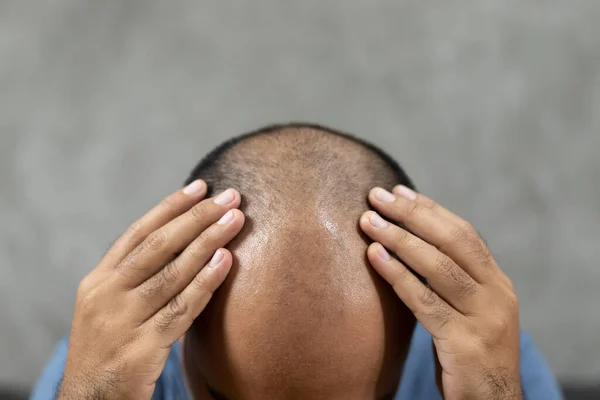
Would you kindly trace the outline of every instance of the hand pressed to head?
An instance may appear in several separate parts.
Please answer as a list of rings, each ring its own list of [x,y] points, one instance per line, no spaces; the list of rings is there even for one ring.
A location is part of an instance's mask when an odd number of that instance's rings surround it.
[[[360,219],[361,229],[376,242],[369,246],[368,255],[370,263],[385,280],[390,283],[401,300],[432,335],[438,361],[438,386],[446,399],[477,398],[520,398],[518,306],[512,283],[496,264],[491,254],[474,228],[468,223],[428,198],[402,186],[397,186],[392,194],[381,188],[374,188],[369,195],[369,200],[376,210],[393,222],[389,223],[372,211],[366,212]],[[418,279],[406,266],[427,279],[427,285]],[[398,256],[400,260],[390,257],[386,248]]]
[[[68,360],[62,390],[65,397],[88,393],[123,398],[149,399],[172,344],[185,334],[183,357],[188,386],[194,399],[341,399],[354,400],[391,399],[396,393],[416,318],[432,333],[440,365],[440,387],[446,398],[519,398],[519,335],[516,299],[509,279],[499,270],[483,242],[467,223],[425,197],[409,189],[413,184],[394,161],[372,146],[321,127],[288,125],[269,128],[221,145],[195,168],[185,189],[169,197],[130,228],[81,285],[70,339]],[[392,194],[378,187],[390,188],[399,183]],[[214,193],[220,196],[201,201]]]

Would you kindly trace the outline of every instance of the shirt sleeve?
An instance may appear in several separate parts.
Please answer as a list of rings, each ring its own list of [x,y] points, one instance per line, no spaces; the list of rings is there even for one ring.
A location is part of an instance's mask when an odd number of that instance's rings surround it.
[[[530,336],[525,332],[521,332],[521,359],[520,363],[522,388],[525,399],[532,400],[542,399],[555,400],[562,400],[563,396],[556,380],[546,361],[533,342]]]
[[[29,400],[53,400],[57,398],[63,376],[66,360],[68,344],[68,338],[66,336],[58,342],[50,359],[35,385]]]

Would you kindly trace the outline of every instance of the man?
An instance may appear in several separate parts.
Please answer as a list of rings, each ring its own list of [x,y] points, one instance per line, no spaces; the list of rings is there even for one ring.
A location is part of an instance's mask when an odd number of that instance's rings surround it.
[[[482,240],[469,224],[423,195],[417,194],[409,178],[393,160],[375,147],[343,134],[319,126],[294,124],[265,128],[225,143],[206,157],[193,171],[185,188],[171,195],[130,227],[80,285],[69,340],[61,343],[35,389],[32,399],[286,399],[382,400],[387,399],[557,399],[561,397],[550,371],[527,335],[519,333],[518,306],[512,283],[500,270]]]

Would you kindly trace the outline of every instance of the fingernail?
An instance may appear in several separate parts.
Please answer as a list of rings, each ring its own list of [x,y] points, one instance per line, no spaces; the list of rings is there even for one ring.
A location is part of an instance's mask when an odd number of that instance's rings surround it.
[[[201,180],[195,180],[195,181],[191,183],[183,189],[183,193],[187,195],[193,195],[197,194],[203,190],[204,186],[204,182]]]
[[[417,196],[417,195],[414,191],[407,187],[403,185],[397,185],[393,190],[394,193],[399,196],[405,198],[409,200],[415,200]]]
[[[228,189],[222,193],[215,198],[214,201],[215,203],[220,205],[224,205],[228,204],[233,201],[235,197],[234,193],[232,189]]]
[[[232,210],[229,210],[226,214],[221,217],[217,222],[217,225],[225,225],[229,223],[233,220],[234,215]]]
[[[388,223],[383,219],[376,213],[371,213],[369,217],[370,224],[377,228],[384,228],[388,226]]]
[[[379,243],[377,250],[378,255],[383,259],[387,261],[388,261],[392,258],[391,257],[384,247],[380,244]]]
[[[396,199],[394,195],[391,193],[381,188],[377,188],[375,191],[375,197],[382,202],[387,203],[392,202]]]
[[[224,255],[223,253],[220,249],[216,251],[211,260],[209,264],[209,267],[216,267],[221,262],[224,257]]]

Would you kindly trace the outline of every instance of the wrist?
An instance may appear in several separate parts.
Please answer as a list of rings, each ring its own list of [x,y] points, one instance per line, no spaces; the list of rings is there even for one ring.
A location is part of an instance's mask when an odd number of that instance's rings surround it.
[[[488,370],[483,374],[473,375],[474,380],[472,380],[464,387],[465,393],[470,391],[472,393],[464,398],[470,399],[505,400],[522,400],[523,396],[521,387],[520,376],[517,372],[516,377],[512,373],[502,372],[498,370],[493,372]],[[468,387],[472,388],[469,390]]]
[[[493,400],[523,400],[523,395],[520,383],[520,380],[509,384],[505,381],[499,380],[493,378],[488,390],[488,396],[483,398],[495,399]]]
[[[61,383],[57,399],[60,400],[94,400],[111,398],[110,394],[106,387],[86,380],[63,379]]]

